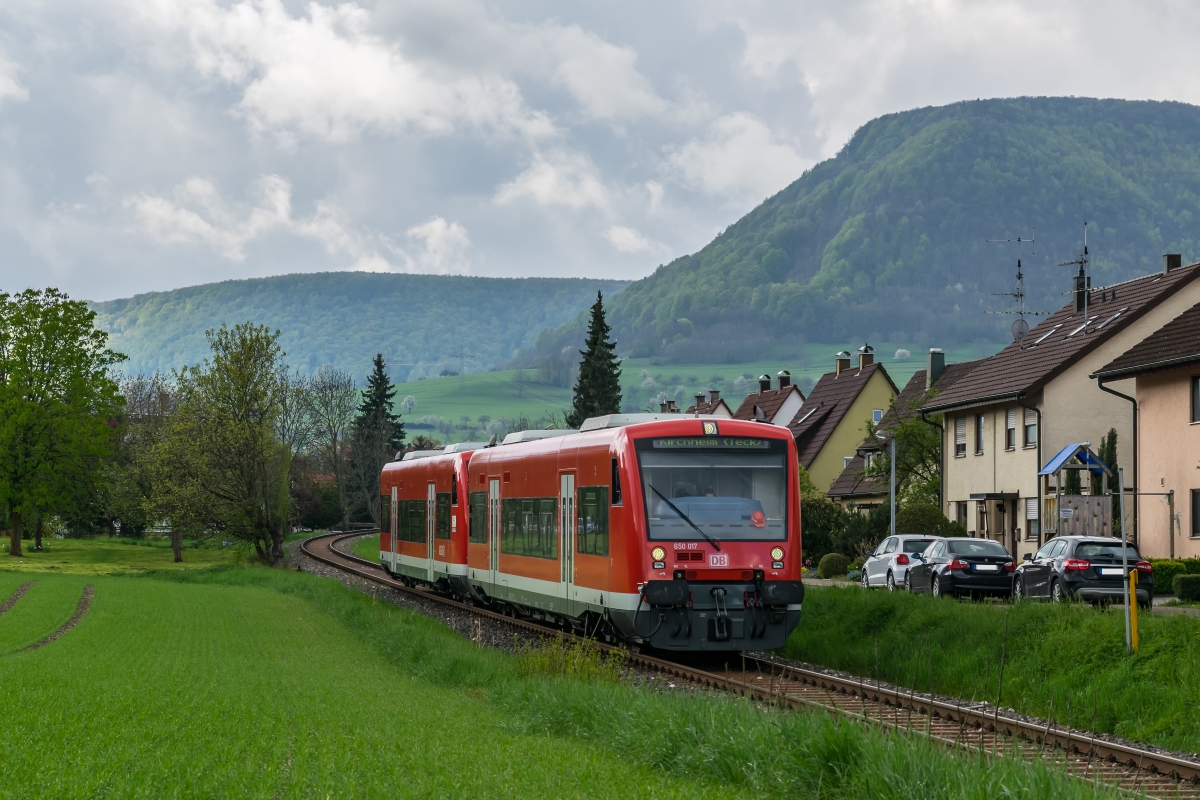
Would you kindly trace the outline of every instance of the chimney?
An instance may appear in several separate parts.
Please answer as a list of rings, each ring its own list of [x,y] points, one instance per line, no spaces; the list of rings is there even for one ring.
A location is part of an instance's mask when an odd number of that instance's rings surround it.
[[[698,393],[694,396],[695,406],[697,409],[704,404],[704,397],[703,393]]]
[[[849,370],[850,366],[850,355],[848,351],[841,351],[835,355],[835,372],[839,377],[843,370]]]
[[[668,403],[664,401],[664,402],[660,403],[660,413],[664,414],[668,413]]]
[[[1085,304],[1087,292],[1090,288],[1090,277],[1085,276],[1084,270],[1081,265],[1079,271],[1073,279],[1073,289],[1075,301],[1075,312],[1083,312]]]
[[[667,409],[668,413],[679,413],[679,410],[675,400],[667,400]]]
[[[759,379],[759,392],[763,393],[767,391],[771,388],[771,380],[769,375],[763,374]]]
[[[874,360],[874,348],[865,342],[864,345],[858,349],[859,357],[859,368],[860,370],[872,364]]]
[[[1174,269],[1179,269],[1182,265],[1182,261],[1181,254],[1163,254],[1163,273],[1165,274]]]
[[[780,389],[788,388],[791,384],[790,372],[786,370],[782,370],[777,373],[778,381],[778,385]]]
[[[929,390],[942,374],[945,369],[945,356],[942,348],[930,348],[927,358],[926,383],[926,390]]]
[[[720,399],[720,394],[719,390],[709,389],[709,403],[716,404]]]

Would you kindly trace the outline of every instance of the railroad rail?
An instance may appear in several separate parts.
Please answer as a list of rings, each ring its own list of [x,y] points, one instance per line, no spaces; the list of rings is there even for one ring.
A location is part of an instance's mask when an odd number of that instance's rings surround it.
[[[638,652],[625,651],[627,664],[676,678],[697,686],[747,696],[769,705],[820,710],[851,717],[914,736],[922,736],[955,749],[995,755],[1013,755],[1029,760],[1041,759],[1079,778],[1151,796],[1200,798],[1200,758],[1139,745],[1059,725],[1050,721],[1013,715],[987,704],[943,699],[880,682],[808,669],[752,654],[729,654],[724,670],[704,670]],[[473,606],[418,588],[409,587],[388,575],[378,564],[338,550],[335,544],[362,536],[365,531],[317,535],[301,542],[301,551],[317,561],[402,592],[533,633],[580,638],[545,625]],[[596,642],[601,651],[612,650],[614,646]],[[736,661],[740,669],[730,669],[727,661]]]

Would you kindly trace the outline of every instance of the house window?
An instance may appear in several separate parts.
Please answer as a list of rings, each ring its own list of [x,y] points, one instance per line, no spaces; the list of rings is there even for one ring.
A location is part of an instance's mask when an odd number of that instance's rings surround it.
[[[866,470],[870,470],[878,454],[876,453],[865,453],[864,456],[864,467]]]
[[[1016,435],[1016,409],[1008,409],[1006,417],[1005,450],[1011,450],[1015,449]]]
[[[849,468],[849,467],[853,459],[853,456],[844,456],[844,462],[843,469]]]
[[[872,422],[875,424],[881,423],[880,422],[884,413],[882,409],[874,409],[872,412]]]
[[[1027,539],[1037,539],[1040,531],[1039,522],[1039,510],[1037,498],[1026,498],[1025,502],[1026,506],[1026,523]]]
[[[1193,489],[1191,492],[1191,536],[1196,537],[1200,537],[1200,489]]]
[[[955,457],[965,457],[966,449],[966,417],[958,417],[955,421]]]
[[[1200,376],[1193,376],[1191,379],[1191,422],[1200,422]]]
[[[984,450],[984,430],[985,418],[983,414],[977,414],[975,417],[975,455],[983,454]]]
[[[1037,415],[1036,410],[1027,408],[1024,411],[1024,447],[1029,448],[1036,447],[1038,434],[1037,425]]]
[[[956,522],[965,527],[967,522],[968,504],[965,502],[956,502]]]

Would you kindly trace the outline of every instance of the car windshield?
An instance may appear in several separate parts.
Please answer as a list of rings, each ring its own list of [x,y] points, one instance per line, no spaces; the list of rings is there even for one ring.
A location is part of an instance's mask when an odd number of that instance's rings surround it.
[[[903,552],[910,554],[921,554],[926,549],[933,540],[931,539],[913,539],[911,540],[904,540],[902,547]]]
[[[958,540],[949,542],[949,552],[954,555],[973,556],[1005,556],[1009,553],[997,542],[989,540]]]
[[[1074,557],[1089,560],[1109,560],[1119,562],[1122,558],[1122,548],[1120,540],[1110,541],[1084,541],[1077,544]],[[1126,556],[1129,562],[1138,561],[1142,559],[1134,545],[1130,544],[1127,548]]]
[[[649,538],[655,540],[691,541],[704,539],[687,520],[715,540],[785,540],[787,535],[787,442],[783,440],[717,436],[636,440]]]

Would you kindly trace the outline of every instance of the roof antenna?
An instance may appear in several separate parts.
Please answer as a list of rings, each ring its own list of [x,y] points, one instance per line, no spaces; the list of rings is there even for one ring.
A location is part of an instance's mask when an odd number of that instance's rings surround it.
[[[758,405],[754,405],[753,410],[756,422],[767,422],[766,416],[762,408]]]
[[[1088,222],[1083,220],[1083,251],[1081,255],[1072,261],[1062,262],[1057,266],[1064,266],[1079,265],[1079,270],[1074,280],[1074,285],[1072,293],[1076,295],[1076,310],[1083,310],[1083,321],[1082,332],[1085,337],[1088,332],[1090,293],[1090,278],[1087,274],[1086,267],[1089,262],[1089,253],[1087,243],[1087,232]],[[1082,299],[1082,306],[1079,305]]]
[[[1021,247],[1028,242],[1033,248],[1030,255],[1036,254],[1036,225],[1032,237],[1025,239],[1020,237],[1003,239],[986,239],[990,243],[1016,243],[1018,256],[1017,261],[1016,279],[1012,291],[992,294],[996,296],[1006,296],[1013,297],[1017,305],[1016,310],[998,311],[990,311],[986,313],[1005,314],[1015,314],[1019,316],[1010,327],[1014,342],[1021,343],[1028,335],[1030,327],[1025,319],[1025,315],[1036,316],[1047,315],[1052,312],[1026,311],[1024,304],[1026,293],[1024,287],[1024,278],[1021,260]]]

